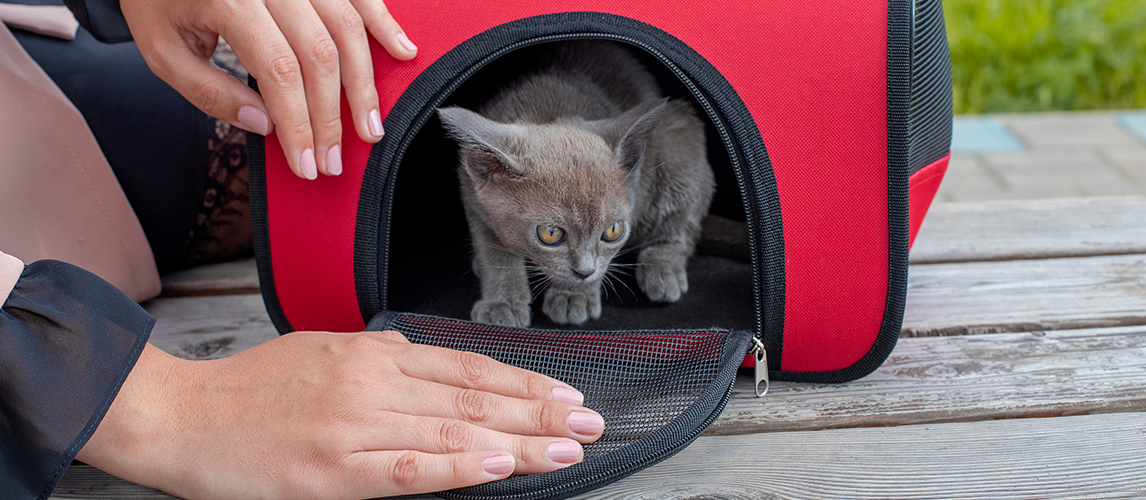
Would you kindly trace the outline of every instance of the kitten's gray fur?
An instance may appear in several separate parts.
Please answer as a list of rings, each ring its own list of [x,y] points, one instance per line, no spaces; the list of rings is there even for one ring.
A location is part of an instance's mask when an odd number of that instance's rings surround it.
[[[676,302],[689,287],[685,268],[700,235],[700,222],[707,212],[716,186],[706,155],[705,128],[688,102],[665,100],[653,77],[624,45],[593,40],[557,45],[543,68],[504,89],[475,113],[458,107],[440,109],[440,116],[448,133],[460,144],[459,174],[464,207],[474,246],[473,268],[481,283],[481,299],[474,304],[470,317],[478,322],[521,327],[530,325],[529,271],[542,271],[548,283],[542,310],[556,323],[577,324],[601,316],[601,285],[614,256],[623,247],[639,247],[636,277],[641,290],[654,302]],[[563,228],[565,241],[555,246],[544,245],[537,236],[539,225]],[[603,231],[619,220],[627,226],[624,236],[612,243],[602,240]]]

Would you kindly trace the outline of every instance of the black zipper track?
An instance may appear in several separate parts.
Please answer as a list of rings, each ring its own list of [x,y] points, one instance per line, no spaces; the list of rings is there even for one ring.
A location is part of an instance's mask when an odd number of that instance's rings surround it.
[[[764,328],[763,279],[761,272],[764,250],[758,241],[759,235],[766,234],[762,221],[765,217],[758,217],[759,205],[748,201],[755,199],[750,189],[755,187],[744,174],[740,158],[743,153],[737,143],[733,141],[721,116],[709,101],[707,97],[678,66],[660,52],[638,39],[615,34],[596,32],[586,32],[541,36],[515,42],[486,56],[453,79],[429,101],[407,130],[388,168],[385,183],[385,210],[383,217],[387,229],[392,221],[393,199],[399,167],[410,144],[440,105],[473,75],[491,62],[509,53],[529,46],[552,42],[593,39],[618,41],[640,48],[657,59],[678,78],[701,106],[717,131],[729,154],[730,163],[737,180],[749,230],[749,242],[751,251],[755,313],[754,337],[764,340]],[[388,273],[379,268],[379,292],[381,309],[385,311],[388,301]],[[380,262],[388,265],[390,256],[390,236],[387,231],[385,244],[380,245]],[[778,345],[767,346],[771,359],[779,364],[780,354]]]

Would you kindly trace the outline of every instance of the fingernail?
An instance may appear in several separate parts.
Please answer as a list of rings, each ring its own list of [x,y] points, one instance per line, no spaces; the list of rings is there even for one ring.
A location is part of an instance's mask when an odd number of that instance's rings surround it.
[[[384,136],[384,131],[379,111],[377,110],[372,110],[368,116],[368,125],[370,133],[375,137],[380,138]]]
[[[399,42],[407,51],[412,52],[417,51],[417,47],[410,41],[404,32],[403,33],[399,33],[396,37]]]
[[[549,457],[553,462],[568,464],[575,463],[581,460],[582,454],[582,448],[578,443],[567,441],[555,441],[549,445],[548,450]]]
[[[339,176],[342,172],[342,161],[340,149],[340,146],[336,145],[330,149],[327,154],[326,163],[327,173],[332,176]]]
[[[603,431],[605,424],[603,418],[595,413],[581,412],[571,412],[568,418],[569,427],[575,433],[583,435],[594,435]]]
[[[482,466],[484,471],[492,475],[501,476],[509,473],[513,471],[516,465],[515,460],[511,455],[498,455],[484,459]]]
[[[582,405],[584,401],[584,397],[583,394],[576,390],[564,387],[557,387],[552,390],[554,400],[561,401],[576,405]]]
[[[238,121],[250,130],[261,135],[267,135],[270,130],[270,121],[266,114],[254,107],[250,106],[242,106],[238,113]]]
[[[306,179],[313,180],[317,178],[317,169],[315,155],[313,149],[305,149],[301,156],[300,163],[300,167],[303,175]]]

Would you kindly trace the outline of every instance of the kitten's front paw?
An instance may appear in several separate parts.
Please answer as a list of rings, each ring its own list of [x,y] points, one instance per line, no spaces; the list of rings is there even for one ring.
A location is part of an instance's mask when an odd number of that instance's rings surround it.
[[[636,272],[636,278],[639,286],[652,302],[677,302],[688,289],[688,284],[686,266],[687,259],[679,256],[665,255],[671,252],[656,252],[654,248],[650,248],[639,256],[638,260],[640,264]]]
[[[591,319],[598,319],[601,313],[600,292],[599,286],[595,286],[590,290],[567,290],[550,288],[545,295],[543,306],[543,310],[552,321],[561,324],[579,324]]]
[[[474,305],[471,311],[471,319],[475,322],[494,325],[512,327],[528,327],[530,323],[530,308],[528,303],[522,302],[491,300],[479,300]]]

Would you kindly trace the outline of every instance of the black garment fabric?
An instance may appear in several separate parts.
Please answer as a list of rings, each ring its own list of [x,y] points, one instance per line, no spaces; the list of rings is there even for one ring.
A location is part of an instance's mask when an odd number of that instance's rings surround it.
[[[64,2],[73,13],[82,26],[99,40],[106,43],[113,43],[129,41],[132,37],[122,13],[118,0],[64,0]]]
[[[106,281],[75,266],[58,261],[44,260],[27,265],[6,302],[0,306],[0,498],[7,500],[47,499],[63,473],[97,427],[144,348],[154,323],[154,318]]]
[[[20,30],[13,30],[17,40],[84,116],[139,220],[161,272],[180,267],[187,243],[197,223],[198,212],[206,194],[209,163],[208,138],[215,134],[216,121],[194,106],[150,71],[134,42],[112,44],[102,43],[84,29],[80,29],[75,40],[67,41]],[[112,4],[118,16],[118,2],[89,0],[87,6],[92,22],[97,19],[95,5]],[[10,2],[38,5],[63,5],[62,0],[4,0]],[[71,7],[78,18],[82,13]]]

